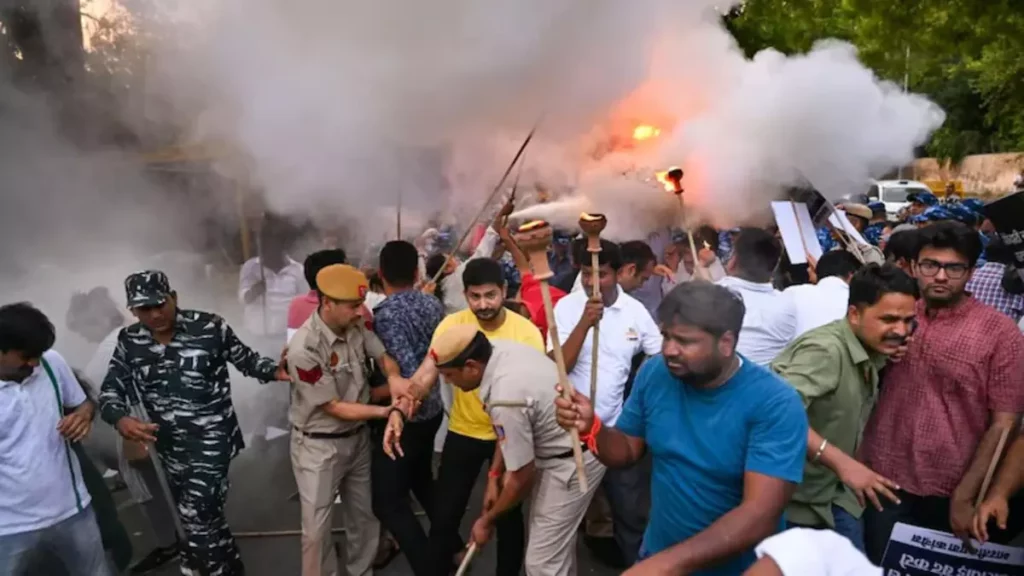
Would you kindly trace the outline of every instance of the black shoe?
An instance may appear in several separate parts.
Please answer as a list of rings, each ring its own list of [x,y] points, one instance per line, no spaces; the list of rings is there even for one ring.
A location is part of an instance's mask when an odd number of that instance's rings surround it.
[[[133,576],[140,576],[160,568],[172,561],[178,559],[179,553],[179,549],[177,545],[173,545],[163,548],[157,548],[152,551],[140,561],[129,568],[129,573]]]

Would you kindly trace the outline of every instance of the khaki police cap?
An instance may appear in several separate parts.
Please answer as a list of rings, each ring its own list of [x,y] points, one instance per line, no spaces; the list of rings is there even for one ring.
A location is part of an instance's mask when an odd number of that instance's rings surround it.
[[[331,299],[342,301],[359,301],[364,299],[368,290],[368,281],[365,275],[353,266],[341,264],[335,264],[324,267],[316,276],[316,280],[319,291]]]
[[[480,331],[475,324],[465,324],[451,327],[437,337],[429,354],[437,366],[443,366],[457,359],[473,343]]]
[[[867,220],[872,219],[873,215],[872,210],[863,204],[852,203],[843,205],[843,210],[849,215],[858,216]]]

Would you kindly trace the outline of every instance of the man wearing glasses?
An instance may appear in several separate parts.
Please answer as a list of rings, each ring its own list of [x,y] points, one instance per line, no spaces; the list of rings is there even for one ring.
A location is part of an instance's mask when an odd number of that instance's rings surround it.
[[[868,557],[879,564],[893,526],[898,522],[954,533],[967,542],[976,498],[1003,430],[1013,428],[1024,409],[1024,337],[1011,319],[972,297],[965,289],[982,249],[977,233],[958,222],[941,222],[917,231],[918,242],[912,267],[923,298],[916,304],[919,326],[901,360],[888,366],[882,376],[880,398],[865,431],[862,456],[866,466],[898,484],[897,503],[879,511],[869,507],[865,512],[865,541]],[[1006,530],[990,534],[996,543],[1006,543]]]

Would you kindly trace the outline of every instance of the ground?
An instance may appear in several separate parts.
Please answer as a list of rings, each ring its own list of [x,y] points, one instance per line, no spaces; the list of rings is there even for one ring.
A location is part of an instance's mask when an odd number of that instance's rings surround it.
[[[229,522],[238,539],[248,576],[298,576],[300,572],[299,536],[258,536],[257,533],[299,529],[299,504],[289,498],[296,490],[290,466],[287,436],[273,441],[262,455],[247,449],[236,459],[232,467],[228,509]],[[115,494],[121,503],[121,517],[133,540],[137,558],[153,547],[139,507],[128,500],[126,490]],[[580,537],[578,548],[579,574],[599,576],[615,574],[619,571],[597,564]],[[492,543],[479,554],[471,572],[480,575],[494,573],[495,549]],[[471,507],[464,517],[462,533],[467,536],[473,520],[478,517],[483,488],[482,481],[471,501]],[[401,554],[385,569],[376,573],[383,576],[411,575],[412,571]],[[171,576],[179,573],[176,566],[169,566],[154,574],[158,576]],[[335,518],[335,526],[341,528],[339,513]],[[335,536],[342,543],[344,534]]]

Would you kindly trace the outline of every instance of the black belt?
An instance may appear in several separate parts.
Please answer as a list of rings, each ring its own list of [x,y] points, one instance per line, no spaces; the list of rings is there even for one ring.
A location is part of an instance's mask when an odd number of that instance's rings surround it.
[[[538,456],[537,459],[540,460],[566,459],[574,457],[574,450],[570,449],[568,451],[554,455],[545,457]],[[581,444],[581,448],[582,452],[587,452],[588,448],[586,444]]]
[[[293,427],[295,431],[306,437],[316,439],[342,439],[351,437],[363,430],[364,426],[362,425],[344,432],[333,433],[313,432],[306,432],[301,430],[296,427]]]

